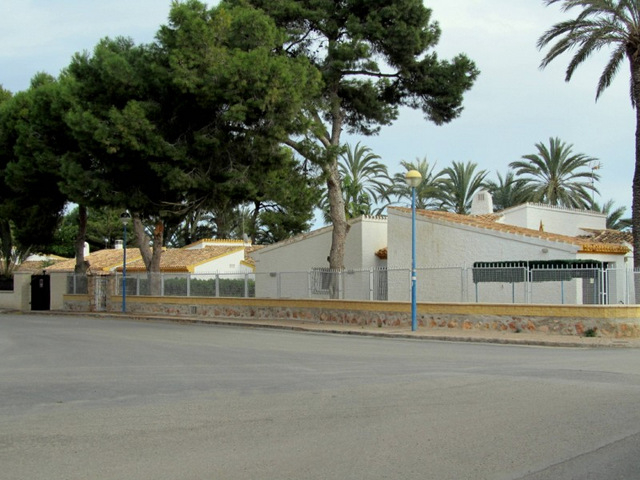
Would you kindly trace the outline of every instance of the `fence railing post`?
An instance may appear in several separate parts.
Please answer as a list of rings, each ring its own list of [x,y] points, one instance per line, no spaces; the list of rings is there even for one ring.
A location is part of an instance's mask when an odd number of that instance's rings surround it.
[[[378,298],[377,287],[378,273],[374,267],[369,268],[369,279],[370,297],[370,301],[377,300]]]
[[[277,291],[277,298],[281,298],[281,274],[280,272],[276,272]]]

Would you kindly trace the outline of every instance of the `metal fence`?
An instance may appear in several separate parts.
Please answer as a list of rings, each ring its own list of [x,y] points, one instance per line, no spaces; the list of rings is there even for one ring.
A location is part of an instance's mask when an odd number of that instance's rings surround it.
[[[154,295],[161,296],[210,297],[255,297],[255,280],[253,274],[240,274],[236,272],[227,274],[221,273],[199,274],[182,274],[170,273],[126,275],[126,278],[118,274],[115,283],[115,294],[122,294],[123,285],[128,296]]]
[[[635,304],[636,298],[635,285],[640,286],[640,269],[560,268],[531,269],[519,267],[484,268],[464,267],[417,268],[417,302],[515,303],[534,304]],[[410,301],[410,269],[384,269],[344,270],[315,269],[311,271],[297,271],[264,273],[152,274],[116,275],[112,294],[121,295],[124,280],[127,296],[149,295],[195,297],[237,297],[319,299],[337,298],[351,300]],[[67,281],[67,293],[88,293],[87,277],[70,275]]]

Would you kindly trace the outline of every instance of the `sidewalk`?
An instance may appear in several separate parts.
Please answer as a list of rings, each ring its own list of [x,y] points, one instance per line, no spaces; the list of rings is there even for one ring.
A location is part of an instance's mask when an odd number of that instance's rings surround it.
[[[640,348],[640,338],[585,337],[528,332],[503,332],[486,330],[436,329],[419,328],[413,333],[409,327],[386,327],[347,325],[337,325],[307,322],[297,320],[226,318],[213,318],[182,316],[151,315],[107,312],[34,311],[30,312],[9,311],[0,309],[0,314],[70,315],[125,320],[171,322],[186,324],[233,326],[239,327],[276,329],[327,334],[354,335],[387,338],[397,338],[419,340],[465,342],[539,346],[558,347],[574,347],[591,348],[595,347],[616,348]]]

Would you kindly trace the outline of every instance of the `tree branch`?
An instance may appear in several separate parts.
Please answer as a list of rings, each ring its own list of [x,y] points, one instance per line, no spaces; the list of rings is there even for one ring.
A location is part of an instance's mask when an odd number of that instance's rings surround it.
[[[374,72],[366,70],[342,70],[340,74],[347,75],[359,75],[370,76],[380,78],[396,78],[400,77],[400,73],[386,74],[379,72]]]

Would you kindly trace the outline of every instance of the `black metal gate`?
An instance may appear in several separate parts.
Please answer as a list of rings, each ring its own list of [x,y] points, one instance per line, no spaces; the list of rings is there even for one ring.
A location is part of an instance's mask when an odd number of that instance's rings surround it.
[[[32,275],[31,280],[31,310],[50,310],[50,277],[47,275]]]

